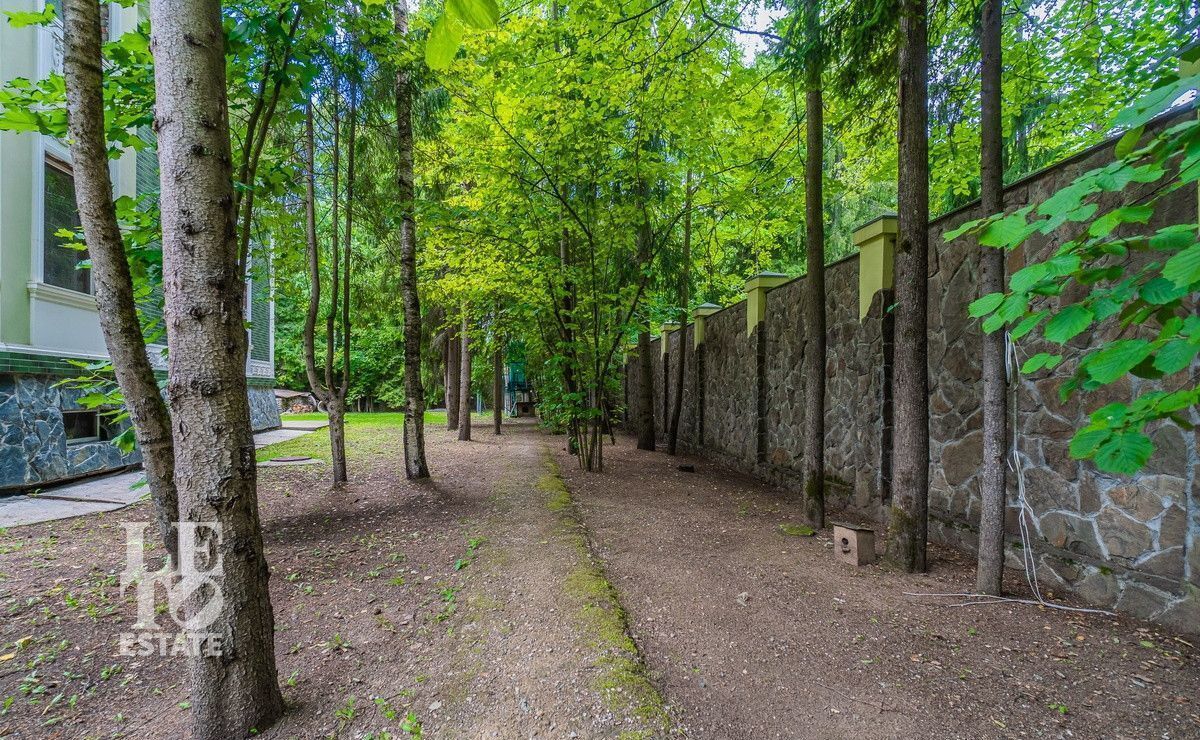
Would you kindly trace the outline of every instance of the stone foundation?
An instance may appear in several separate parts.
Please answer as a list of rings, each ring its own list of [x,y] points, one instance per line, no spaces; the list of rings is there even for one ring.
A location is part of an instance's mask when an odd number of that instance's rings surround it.
[[[277,428],[281,426],[279,406],[274,394],[273,387],[253,384],[248,387],[248,398],[250,407],[251,427],[256,432]]]
[[[67,443],[62,412],[81,408],[76,400],[83,395],[82,391],[56,387],[61,378],[50,376],[0,374],[0,490],[29,488],[104,471],[121,469],[141,462],[137,450],[125,456],[109,441]]]
[[[59,387],[60,375],[0,373],[0,493],[25,490],[98,473],[113,471],[140,464],[141,459],[139,451],[124,454],[110,441],[67,442],[62,412],[81,409],[77,401],[85,391]],[[251,385],[248,390],[252,427],[256,432],[279,427],[281,422],[272,386]]]

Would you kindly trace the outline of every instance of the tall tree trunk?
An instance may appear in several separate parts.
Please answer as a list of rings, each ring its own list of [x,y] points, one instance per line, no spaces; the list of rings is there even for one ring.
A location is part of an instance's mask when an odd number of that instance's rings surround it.
[[[346,175],[346,192],[344,213],[345,223],[342,262],[343,283],[341,294],[341,317],[342,363],[340,385],[335,391],[337,401],[339,434],[337,440],[330,438],[336,461],[341,460],[340,480],[335,469],[335,481],[345,482],[348,478],[345,448],[345,422],[346,400],[351,379],[351,314],[350,310],[352,263],[353,218],[352,213],[355,183],[355,149],[356,145],[357,87],[355,79],[351,77],[349,88],[350,99],[348,111],[349,118]]]
[[[309,298],[303,330],[303,345],[306,375],[311,389],[318,400],[324,404],[328,417],[328,432],[330,440],[333,484],[338,485],[347,481],[344,439],[344,398],[332,384],[333,376],[332,360],[333,334],[332,322],[328,315],[326,325],[326,354],[324,366],[324,379],[317,373],[315,350],[315,331],[321,300],[320,249],[316,230],[315,141],[313,108],[310,100],[306,107],[305,130],[305,209],[306,255],[310,283]],[[336,291],[334,291],[332,311],[336,310]],[[332,278],[336,283],[338,276],[336,268]]]
[[[928,432],[927,309],[928,277],[928,186],[927,9],[926,0],[903,0],[901,7],[899,64],[899,110],[898,243],[896,252],[895,283],[896,296],[894,357],[893,494],[887,543],[888,557],[909,572],[926,570],[929,441]]]
[[[462,343],[458,328],[452,326],[447,328],[447,335],[446,398],[447,428],[451,431],[457,431],[460,426],[460,403],[462,352]]]
[[[471,384],[471,362],[468,313],[464,305],[461,332],[461,349],[459,391],[459,416],[458,437],[459,441],[469,441],[471,437],[471,415],[472,411]]]
[[[493,358],[493,373],[494,377],[493,390],[493,417],[494,433],[499,436],[502,432],[502,428],[504,401],[504,385],[503,352],[499,345],[499,337],[497,337],[497,347],[494,351]]]
[[[639,389],[638,400],[638,450],[656,450],[656,434],[653,401],[654,394],[653,359],[651,355],[651,344],[649,330],[640,330],[638,336]],[[649,224],[643,223],[639,228],[637,234],[637,252],[638,264],[644,269],[649,269],[651,243]],[[645,187],[640,187],[638,191],[644,191]]]
[[[345,417],[346,409],[345,398],[335,390],[329,396],[327,406],[333,475],[333,482],[336,487],[347,482],[346,450],[345,443]]]
[[[1006,491],[1005,450],[1007,439],[1007,377],[1005,363],[1005,334],[1000,331],[983,335],[982,358],[983,410],[983,456],[981,482],[981,517],[976,590],[982,594],[999,595],[1002,589],[1004,558],[1004,522]],[[1003,211],[1003,138],[1001,118],[1002,44],[1002,0],[983,0],[980,44],[982,53],[981,94],[981,195],[983,214],[990,215]],[[1004,251],[980,245],[980,295],[1004,291]]]
[[[824,458],[825,436],[824,412],[826,385],[825,371],[826,357],[823,173],[823,115],[821,30],[819,0],[805,0],[805,33],[809,51],[805,66],[806,80],[805,112],[806,122],[805,200],[806,252],[807,274],[805,282],[806,305],[804,318],[805,434],[803,458],[805,511],[809,523],[815,528],[824,527],[825,511]]]
[[[688,309],[691,269],[692,195],[692,174],[689,168],[685,180],[685,194],[682,253],[683,269],[680,288],[679,343],[679,357],[677,362],[674,397],[668,427],[668,454],[675,455],[676,453],[684,387],[686,356],[686,329],[688,322]]]
[[[561,315],[559,326],[560,337],[562,344],[564,389],[569,396],[574,398],[577,391],[577,370],[579,355],[576,345],[574,328],[577,318],[575,314],[576,302],[576,286],[571,277],[571,243],[568,229],[564,226],[559,234],[560,268],[563,278],[563,293]],[[570,413],[568,417],[568,446],[573,445],[576,451],[581,449],[584,441],[577,413]],[[557,3],[552,9],[557,19]],[[563,218],[561,207],[559,219]]]
[[[246,381],[247,334],[244,327],[244,282],[240,270],[233,196],[222,18],[220,0],[151,0],[151,19],[156,99],[155,122],[160,163],[163,270],[169,358],[168,379],[181,521],[213,525],[197,528],[197,549],[212,548],[223,563],[223,574],[214,576],[218,590],[202,588],[189,598],[185,610],[189,617],[199,616],[204,606],[218,607],[206,631],[220,636],[219,655],[190,655],[192,737],[201,740],[242,737],[270,726],[283,712],[274,657],[274,625],[258,511],[255,456]]]
[[[335,69],[332,82],[332,154],[330,281],[331,293],[326,319],[325,387],[327,396],[328,430],[330,439],[333,485],[338,486],[347,482],[347,469],[345,456],[344,399],[340,394],[340,385],[336,379],[335,357],[337,346],[337,334],[342,282],[339,241],[340,217],[340,192],[339,187],[341,140],[341,110],[339,88],[340,76]]]
[[[415,195],[413,170],[412,85],[407,67],[401,61],[397,64],[395,89],[397,122],[397,195],[401,218],[400,250],[401,288],[404,316],[405,393],[404,448],[406,476],[410,479],[427,478],[429,474],[425,453],[424,434],[424,390],[420,374],[422,330],[416,267],[416,250]],[[394,10],[394,21],[397,43],[402,47],[408,44],[408,0],[397,0]]]
[[[314,113],[311,100],[306,103],[305,114],[305,230],[308,275],[310,283],[308,301],[302,335],[306,375],[310,387],[319,402],[327,403],[327,390],[316,372],[315,345],[315,327],[319,312],[321,289],[320,256],[316,227],[315,146]]]
[[[100,324],[118,385],[123,395],[142,457],[157,524],[173,564],[178,562],[178,497],[174,479],[174,453],[171,435],[171,420],[151,366],[136,309],[132,279],[114,207],[105,136],[102,85],[101,34],[99,4],[89,0],[68,0],[63,7],[65,53],[64,68],[76,200],[88,248]]]

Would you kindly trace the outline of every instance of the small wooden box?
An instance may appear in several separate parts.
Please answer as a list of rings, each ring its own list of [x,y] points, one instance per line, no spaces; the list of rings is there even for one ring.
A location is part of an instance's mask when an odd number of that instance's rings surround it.
[[[849,524],[835,524],[833,528],[834,551],[836,559],[853,565],[860,566],[875,562],[876,558],[873,529]]]

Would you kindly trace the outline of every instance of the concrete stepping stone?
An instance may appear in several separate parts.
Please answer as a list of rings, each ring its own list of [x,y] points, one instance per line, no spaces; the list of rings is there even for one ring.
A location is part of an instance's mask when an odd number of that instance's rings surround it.
[[[45,498],[41,496],[12,496],[0,499],[0,528],[31,524],[117,510],[122,508],[126,505],[117,503]]]

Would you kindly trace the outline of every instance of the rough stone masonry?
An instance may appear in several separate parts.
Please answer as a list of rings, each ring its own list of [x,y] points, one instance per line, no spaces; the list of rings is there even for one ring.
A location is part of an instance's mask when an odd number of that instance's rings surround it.
[[[1155,387],[1153,382],[1129,378],[1101,390],[1060,402],[1057,387],[1082,352],[1114,337],[1115,328],[1071,343],[1059,371],[1023,376],[1011,387],[1010,404],[1016,409],[1015,440],[1023,473],[1034,559],[1042,586],[1056,592],[1071,591],[1088,602],[1194,633],[1200,631],[1200,463],[1196,432],[1163,425],[1151,432],[1157,450],[1148,467],[1133,479],[1107,475],[1069,456],[1068,442],[1093,409]],[[664,409],[670,408],[676,364],[683,354],[686,365],[679,439],[681,448],[742,470],[799,493],[804,434],[803,279],[795,279],[766,293],[765,319],[748,334],[745,300],[704,318],[703,342],[694,347],[695,324],[668,334],[665,355],[659,338],[653,342],[656,428],[665,437]],[[929,363],[931,395],[930,536],[933,541],[969,550],[976,546],[980,507],[978,474],[981,461],[980,358],[981,330],[966,308],[978,295],[978,247],[970,236],[946,243],[942,234],[981,215],[978,202],[930,222]],[[886,528],[890,461],[890,293],[875,293],[865,318],[859,316],[859,256],[853,256],[827,268],[826,458],[829,508],[847,510]],[[1114,142],[1107,142],[1011,185],[1004,195],[1009,209],[1039,202],[1082,173],[1112,161]],[[1197,219],[1197,192],[1191,187],[1175,191],[1156,211],[1152,228]],[[1010,473],[1007,523],[1009,566],[1021,568],[1017,476]],[[636,360],[631,356],[625,367],[626,399],[635,404],[640,379]],[[1045,258],[1065,237],[1057,233],[1028,246],[1033,259]],[[1018,348],[1023,358],[1046,348],[1024,339]],[[1025,254],[1010,254],[1008,274],[1025,265]],[[1191,383],[1200,375],[1200,361],[1192,366]]]

